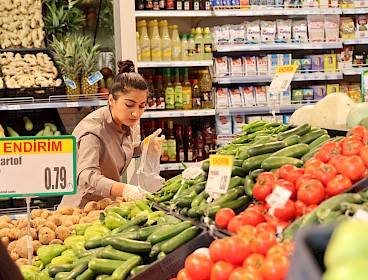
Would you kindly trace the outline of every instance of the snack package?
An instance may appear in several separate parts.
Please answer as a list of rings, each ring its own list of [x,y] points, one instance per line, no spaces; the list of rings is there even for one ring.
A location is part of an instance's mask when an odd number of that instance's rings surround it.
[[[326,85],[314,85],[312,86],[313,92],[313,99],[315,100],[319,100],[326,96]]]
[[[304,90],[302,89],[293,89],[292,92],[291,101],[292,99],[291,103],[294,104],[298,104],[302,103]]]
[[[245,42],[246,34],[246,26],[243,24],[239,24],[241,25],[230,25],[229,29],[230,39],[230,43],[235,44],[244,44]]]
[[[246,22],[246,42],[248,43],[257,44],[261,42],[260,24],[259,20],[257,20],[250,22]]]
[[[311,69],[313,73],[323,73],[324,71],[324,56],[322,55],[311,55]]]
[[[256,86],[255,89],[256,102],[257,106],[267,105],[267,101],[266,86]]]
[[[303,92],[303,100],[307,100],[308,102],[306,103],[309,103],[310,100],[311,102],[314,98],[314,93],[313,89],[304,89]]]
[[[355,83],[353,84],[349,84],[348,87],[348,96],[354,100],[356,102],[362,102],[362,96],[361,87],[359,83]],[[340,90],[341,92],[341,89]]]
[[[312,69],[312,62],[311,58],[303,58],[301,59],[302,63],[301,68],[302,69],[302,73],[310,73]]]
[[[256,58],[255,56],[248,56],[244,57],[243,55],[243,61],[245,69],[245,75],[257,75],[257,71]]]
[[[347,94],[348,94],[349,90],[349,84],[345,82],[341,83],[339,85],[339,92],[341,92]]]
[[[300,59],[292,59],[292,60],[291,64],[293,65],[297,65],[297,72],[300,72],[301,70],[302,60]]]
[[[325,29],[325,36],[326,42],[338,42],[339,40],[339,28],[340,16],[336,14],[332,14],[334,15],[325,15],[325,21],[324,25]]]
[[[215,75],[218,77],[222,77],[227,76],[229,75],[228,58],[227,56],[222,56],[224,57],[215,57],[214,62],[215,60]]]
[[[215,116],[216,122],[216,130],[218,135],[231,135],[232,133],[232,127],[231,116],[229,115],[217,115]]]
[[[231,76],[240,76],[244,75],[244,70],[242,57],[229,57],[229,65],[230,71],[229,71]]]
[[[234,115],[233,117],[232,115],[233,132],[233,134],[243,134],[244,132],[242,130],[242,125],[245,124],[245,116],[243,115]]]
[[[275,74],[276,73],[276,69],[279,64],[279,59],[278,54],[269,54],[267,55],[268,61],[268,74],[271,75]]]
[[[324,57],[324,71],[325,73],[336,72],[337,68],[336,58],[336,54],[325,54]]]
[[[274,40],[278,43],[290,43],[291,41],[291,37],[292,21],[291,19],[285,20],[281,19],[277,19],[276,22],[276,27],[277,31],[276,36],[276,40]]]
[[[230,36],[229,27],[228,25],[223,25],[225,26],[215,26],[212,33],[213,39],[215,45],[220,45],[229,44],[230,40]]]
[[[303,43],[309,42],[308,41],[308,25],[306,20],[300,20],[296,21],[293,21],[292,26],[292,38],[294,42]]]
[[[216,108],[225,108],[229,107],[228,94],[228,88],[226,87],[218,87],[216,91]]]
[[[340,20],[340,38],[344,39],[355,38],[355,27],[353,19],[350,17],[342,17]]]
[[[244,101],[244,105],[247,107],[251,107],[256,105],[255,98],[255,92],[253,86],[248,86],[250,87],[240,87],[241,90],[243,94]]]
[[[307,18],[308,23],[308,27],[309,41],[312,42],[324,42],[325,38],[324,31],[324,15],[308,15]]]
[[[290,54],[278,54],[279,64],[280,65],[291,65],[292,59],[292,55]]]
[[[367,38],[368,36],[368,30],[367,19],[367,15],[356,15],[356,28],[355,37],[358,38]]]
[[[327,89],[326,91],[327,95],[335,92],[339,92],[339,84],[327,84]]]
[[[354,1],[352,0],[341,0],[341,5],[340,3],[341,8],[354,8]]]
[[[260,75],[267,75],[268,73],[268,59],[266,55],[256,56],[257,66],[257,74]]]
[[[280,105],[290,105],[291,103],[291,90],[290,85],[288,89],[288,90],[281,93],[280,96]]]
[[[276,22],[272,21],[260,21],[261,33],[261,42],[264,43],[274,43],[276,38]]]
[[[338,68],[341,70],[346,69],[350,69],[354,66],[352,66],[353,60],[353,46],[344,46],[343,49],[340,50],[337,55],[337,60]]]
[[[302,8],[318,8],[318,1],[316,0],[306,0],[302,1]]]
[[[228,90],[230,98],[230,101],[231,107],[242,107],[243,105],[243,99],[241,91],[238,87],[236,88],[229,88]]]

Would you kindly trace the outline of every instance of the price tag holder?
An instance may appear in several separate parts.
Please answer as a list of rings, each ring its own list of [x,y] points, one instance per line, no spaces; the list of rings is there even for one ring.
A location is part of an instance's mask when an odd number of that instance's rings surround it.
[[[20,110],[21,108],[21,106],[17,104],[13,104],[15,105],[7,105],[8,110]]]
[[[63,79],[67,86],[71,87],[72,89],[76,89],[76,83],[72,80],[68,78],[65,76],[63,76]]]
[[[50,196],[76,193],[76,141],[74,136],[55,136],[51,137],[37,137],[3,138],[0,139],[0,197],[23,197]]]
[[[66,107],[70,108],[75,107],[79,107],[79,103],[77,102],[66,102]]]
[[[276,186],[272,193],[266,198],[266,202],[268,203],[270,207],[274,209],[277,208],[283,208],[290,197],[292,193],[290,190],[285,189],[278,186]]]
[[[96,72],[92,75],[87,78],[87,82],[91,85],[95,84],[97,82],[103,78],[103,76],[101,72],[99,71]]]
[[[232,169],[233,163],[233,157],[229,155],[210,155],[210,169],[209,167],[208,177],[205,189],[207,193],[211,193],[222,194],[226,193],[228,189],[231,176]]]
[[[185,169],[182,173],[183,178],[186,179],[190,179],[188,180],[194,179],[198,176],[203,173],[203,171],[201,167],[202,166],[198,164],[194,164]]]
[[[268,90],[269,92],[274,94],[282,92],[287,91],[290,84],[296,72],[298,66],[296,65],[286,65],[282,66],[277,66],[275,75]]]
[[[362,209],[358,209],[355,214],[354,214],[352,218],[355,220],[368,222],[368,212]]]

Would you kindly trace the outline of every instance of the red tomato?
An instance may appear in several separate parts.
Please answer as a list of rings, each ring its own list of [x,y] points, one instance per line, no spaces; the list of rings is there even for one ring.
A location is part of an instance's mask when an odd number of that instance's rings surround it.
[[[229,280],[263,280],[263,278],[261,274],[259,272],[255,271],[250,271],[250,270],[243,267],[238,267],[232,272],[229,278]]]
[[[266,214],[268,210],[266,206],[266,204],[250,204],[247,208],[247,209],[251,209],[256,210],[263,214]]]
[[[177,280],[193,280],[189,275],[185,269],[184,267],[183,269],[179,270],[178,274],[177,275]]]
[[[227,243],[226,249],[224,253],[225,254],[224,259],[225,257],[225,261],[227,261],[235,265],[241,265],[243,262],[251,253],[249,242],[244,239],[240,236],[235,235],[225,239]]]
[[[227,228],[230,231],[234,233],[237,233],[239,231],[240,227],[244,225],[243,222],[243,218],[239,215],[234,217],[229,221]]]
[[[225,246],[229,245],[225,241],[225,239],[217,239],[212,242],[209,247],[210,256],[211,260],[215,263],[218,261],[224,260],[224,258]]]
[[[364,163],[366,168],[368,168],[368,145],[366,146],[364,146],[360,151],[359,155],[362,159]]]
[[[296,191],[298,191],[298,190],[303,182],[307,180],[314,179],[315,179],[315,176],[313,174],[309,173],[306,173],[304,174],[298,178],[298,179],[295,184]]]
[[[228,280],[229,277],[231,273],[235,268],[236,267],[232,264],[224,261],[219,261],[213,265],[211,272],[210,279],[213,280]]]
[[[319,159],[326,163],[332,158],[336,156],[341,154],[342,149],[339,143],[333,142],[329,142],[322,145],[319,151]]]
[[[261,201],[265,201],[265,199],[272,191],[272,185],[270,184],[265,184],[261,185],[257,183],[256,183],[253,188],[253,195],[256,200]]]
[[[352,186],[352,184],[351,180],[347,176],[340,174],[339,174],[336,176],[328,182],[326,189],[326,194],[330,197],[334,196],[341,193],[346,190]]]
[[[296,211],[297,217],[303,216],[305,212],[306,208],[306,204],[302,201],[298,200],[297,199],[294,203]]]
[[[323,163],[321,160],[314,158],[310,158],[312,159],[307,160],[305,164],[304,170],[305,174],[313,174],[314,170],[319,167],[323,165],[324,161]]]
[[[265,256],[262,254],[256,253],[252,253],[252,254],[248,256],[248,257],[243,263],[243,267],[248,268],[250,267],[256,269],[256,270],[260,270],[261,266],[265,259]]]
[[[292,252],[285,243],[279,243],[275,245],[267,251],[266,256],[268,258],[275,255],[282,255],[288,257],[290,256]]]
[[[250,244],[250,247],[253,253],[257,253],[265,255],[270,248],[276,244],[277,244],[277,241],[274,233],[268,232],[260,232],[256,237]]]
[[[275,182],[277,179],[276,175],[274,173],[270,172],[262,172],[257,178],[256,182],[262,185],[265,184],[269,184]]]
[[[364,162],[359,156],[355,155],[353,155],[344,160],[342,160],[337,168],[338,171],[342,174],[348,177],[354,182],[362,178],[363,175],[366,169]]]
[[[274,234],[276,233],[276,226],[275,226],[271,224],[266,222],[263,222],[259,224],[255,227],[257,232],[257,233],[266,232],[264,231],[270,232]]]
[[[259,211],[250,209],[247,209],[241,214],[242,220],[243,225],[250,225],[255,226],[259,224],[260,223],[265,222],[265,219],[263,215]]]
[[[343,155],[339,155],[337,156],[332,158],[328,163],[334,166],[337,171],[338,171],[338,167],[342,161],[346,159],[348,157]]]
[[[285,279],[290,265],[288,258],[282,255],[275,255],[266,259],[261,268],[262,275],[264,276],[266,280],[281,280]]]
[[[350,142],[350,141],[354,142],[356,141],[360,141],[362,140],[362,136],[356,135],[349,135],[351,136],[346,136],[343,140],[338,143],[343,145],[343,144],[347,143],[345,142]]]
[[[297,167],[293,165],[284,165],[280,168],[279,169],[278,173],[280,178],[282,179],[286,179],[286,175],[291,171],[297,169]]]
[[[249,225],[243,225],[238,232],[238,235],[242,236],[244,235],[255,236],[257,233],[256,227]]]
[[[304,174],[304,168],[299,168],[292,170],[288,173],[286,175],[286,180],[294,184],[295,184],[300,177]]]
[[[364,137],[367,131],[365,127],[361,126],[356,126],[352,128],[348,131],[347,135],[349,136],[352,135],[356,135],[361,137],[362,138]]]
[[[229,222],[232,218],[236,216],[235,212],[230,208],[222,208],[217,212],[215,217],[215,221],[218,226],[222,228],[227,228],[227,226]]]
[[[207,256],[199,254],[191,254],[186,258],[184,267],[189,276],[194,280],[205,280],[209,278],[210,276],[213,263]]]
[[[325,190],[323,184],[319,181],[315,179],[311,179],[313,180],[306,181],[301,185],[298,191],[297,196],[298,200],[302,201],[303,202],[307,205],[314,204],[318,204],[324,200],[325,198]]]
[[[313,210],[319,206],[315,204],[310,204],[312,205],[309,205],[306,207],[305,214],[307,214],[311,212]]]
[[[354,140],[356,141],[351,140],[350,141],[346,141],[343,143],[342,154],[346,156],[358,155],[360,151],[364,146],[364,144],[359,140]]]
[[[279,218],[275,217],[274,215],[266,214],[264,216],[266,220],[266,222],[275,227],[276,229],[279,222],[280,222]]]
[[[296,211],[295,206],[293,201],[289,199],[283,208],[276,208],[274,212],[274,215],[281,221],[285,221],[294,220],[296,216]]]
[[[278,179],[272,186],[272,190],[274,190],[277,186],[287,190],[291,191],[291,195],[290,197],[291,199],[295,199],[296,195],[296,191],[295,187],[293,183],[283,179]]]
[[[281,228],[279,229],[283,230],[290,225],[290,222],[285,221],[281,221],[277,224],[277,228]]]
[[[327,186],[327,183],[333,178],[337,175],[337,171],[335,167],[331,164],[327,164],[324,164],[320,167],[315,169],[313,173],[316,179],[323,183],[324,186]]]

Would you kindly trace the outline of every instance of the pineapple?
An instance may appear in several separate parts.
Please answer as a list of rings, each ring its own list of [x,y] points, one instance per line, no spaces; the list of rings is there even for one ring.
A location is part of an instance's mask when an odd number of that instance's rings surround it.
[[[98,83],[96,82],[91,85],[88,83],[87,78],[94,74],[98,69],[98,63],[100,52],[98,51],[99,45],[97,44],[93,46],[91,39],[85,39],[80,49],[80,54],[83,68],[82,68],[81,91],[82,94],[89,95],[97,94],[98,90]]]
[[[75,82],[76,88],[73,88],[66,83],[66,93],[70,98],[74,99],[78,99],[78,95],[80,95],[80,77],[82,65],[81,63],[80,50],[81,42],[85,39],[75,35],[69,35],[59,41],[57,38],[53,37],[53,40],[50,45],[52,50],[52,53],[57,64],[60,69],[61,73],[66,77]]]

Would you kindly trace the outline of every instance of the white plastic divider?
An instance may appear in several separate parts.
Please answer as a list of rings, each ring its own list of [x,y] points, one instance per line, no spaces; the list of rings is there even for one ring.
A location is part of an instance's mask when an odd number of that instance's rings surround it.
[[[146,68],[167,67],[206,67],[214,65],[212,60],[192,60],[190,61],[154,61],[142,62],[144,61],[137,62],[137,67],[140,68]]]

